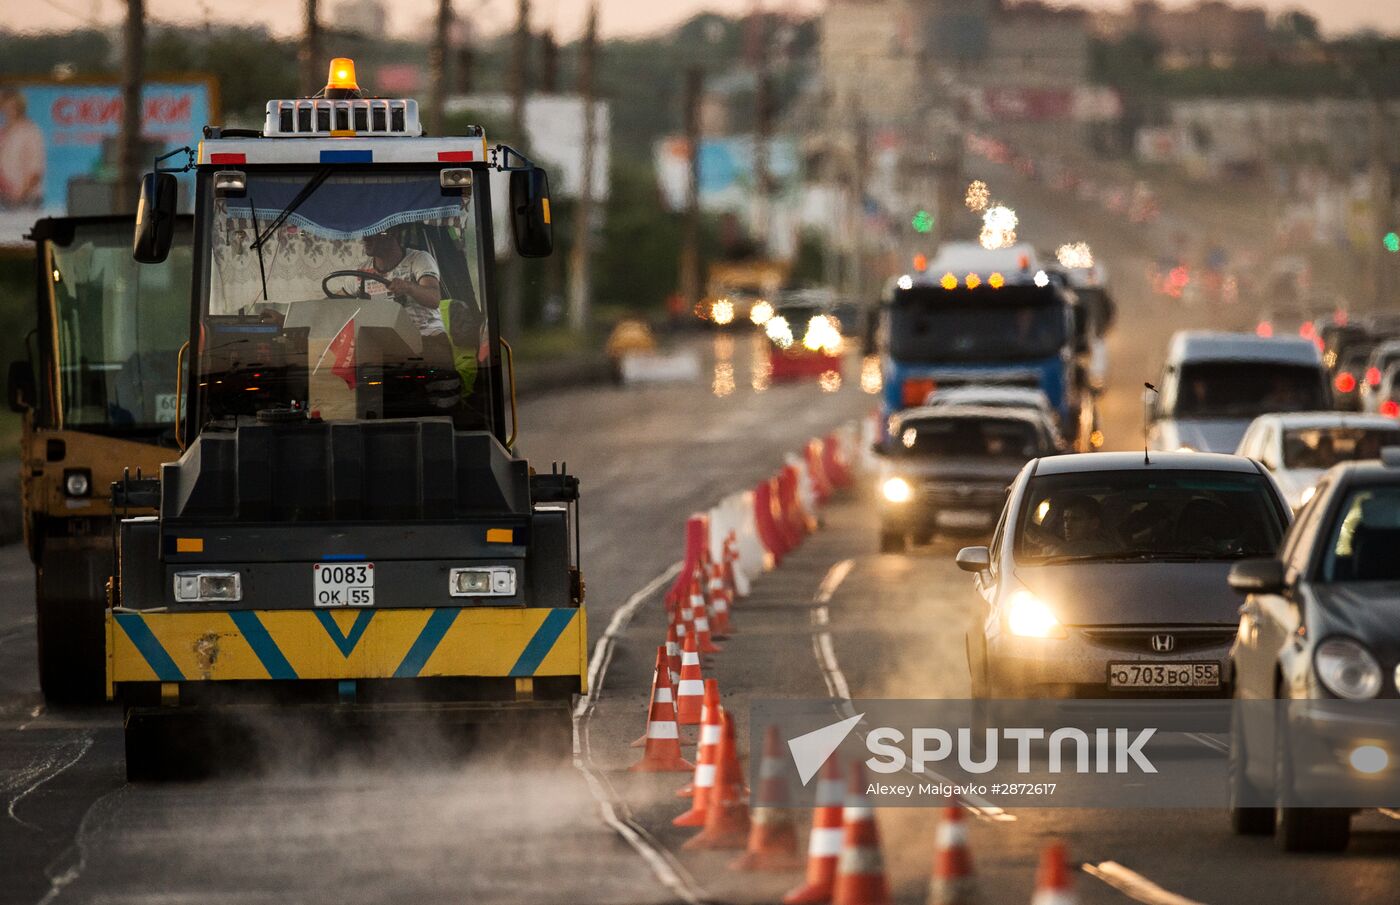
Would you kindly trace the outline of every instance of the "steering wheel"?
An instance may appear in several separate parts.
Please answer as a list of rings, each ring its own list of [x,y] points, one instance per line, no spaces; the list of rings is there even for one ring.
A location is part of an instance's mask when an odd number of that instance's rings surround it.
[[[366,282],[373,281],[379,283],[388,289],[391,282],[381,274],[369,271],[347,269],[334,271],[328,274],[322,281],[323,292],[327,298],[357,298],[366,299],[370,297],[366,289]],[[328,285],[331,280],[339,277],[353,277],[358,278],[358,290],[354,295],[344,292],[332,292]]]

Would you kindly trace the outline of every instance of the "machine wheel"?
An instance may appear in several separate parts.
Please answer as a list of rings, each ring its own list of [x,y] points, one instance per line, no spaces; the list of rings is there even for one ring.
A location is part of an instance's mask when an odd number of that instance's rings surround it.
[[[1334,853],[1344,851],[1349,844],[1351,813],[1346,809],[1289,807],[1293,778],[1287,736],[1276,741],[1276,767],[1275,772],[1277,805],[1275,809],[1275,837],[1280,850],[1292,853]]]
[[[905,532],[886,529],[882,529],[880,533],[880,553],[903,553],[907,551],[908,539]]]
[[[54,704],[73,705],[96,704],[105,700],[105,637],[104,632],[105,586],[110,568],[110,554],[97,550],[50,550],[45,551],[36,570],[36,629],[40,688],[46,700]]]

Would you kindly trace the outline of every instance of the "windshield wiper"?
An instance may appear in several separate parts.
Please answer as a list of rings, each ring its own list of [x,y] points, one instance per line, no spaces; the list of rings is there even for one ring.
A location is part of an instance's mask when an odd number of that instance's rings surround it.
[[[268,296],[263,249],[264,244],[288,218],[328,177],[331,171],[328,166],[317,172],[301,189],[269,225],[266,230],[262,229],[258,220],[256,203],[250,191],[248,196],[256,237],[251,247],[257,252],[264,302],[271,302]]]
[[[265,231],[260,232],[252,246],[260,251],[262,246],[288,218],[293,213],[321,186],[331,173],[331,168],[325,167],[316,173],[269,225]]]

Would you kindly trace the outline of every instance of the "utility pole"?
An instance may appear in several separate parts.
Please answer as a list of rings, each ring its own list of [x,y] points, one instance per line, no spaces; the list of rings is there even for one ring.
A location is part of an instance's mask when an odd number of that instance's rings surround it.
[[[579,68],[578,89],[583,106],[584,129],[581,179],[569,263],[568,309],[570,328],[576,332],[587,330],[590,321],[591,283],[591,249],[595,154],[595,84],[598,5],[597,0],[592,0],[589,6]]]
[[[754,176],[755,198],[752,227],[755,239],[766,257],[770,238],[772,205],[771,143],[773,103],[773,89],[768,28],[761,9],[761,0],[755,0],[749,22],[748,56],[755,78]]]
[[[511,141],[515,147],[524,149],[527,142],[525,115],[527,91],[527,67],[530,39],[529,19],[530,11],[529,0],[518,0],[516,28],[513,41],[509,83],[511,99]],[[503,299],[501,332],[513,338],[520,336],[523,323],[523,269],[518,256],[512,255],[508,260]]]
[[[868,155],[868,122],[863,111],[857,106],[852,119],[854,131],[853,150],[849,173],[850,199],[850,258],[845,276],[845,295],[854,298],[863,298],[864,282],[863,259],[864,248],[865,192],[865,162]]]
[[[113,201],[115,211],[125,213],[135,212],[140,176],[144,162],[142,158],[142,129],[145,33],[144,0],[127,0],[127,13],[124,32],[124,52],[122,72],[122,91],[123,105],[121,143],[119,149],[118,179]]]
[[[325,73],[321,68],[320,27],[318,11],[318,0],[304,0],[304,29],[299,53],[300,67],[300,94],[305,97],[313,95],[325,83],[321,80]]]
[[[766,254],[772,230],[773,180],[771,169],[773,94],[772,73],[765,63],[757,74],[756,103],[756,119],[754,161],[755,186],[757,192],[754,230],[760,246]]]
[[[452,18],[452,9],[451,0],[439,0],[433,41],[429,54],[430,93],[427,114],[428,129],[432,135],[441,136],[445,134],[445,102],[447,87],[447,69],[449,34]]]
[[[699,247],[700,229],[699,168],[701,132],[700,113],[704,75],[700,67],[695,66],[687,69],[684,96],[684,127],[688,164],[688,173],[682,233],[682,243],[680,261],[680,291],[689,311],[693,311],[700,298]]]
[[[541,34],[540,43],[541,54],[540,67],[541,72],[540,85],[540,92],[546,94],[554,94],[558,92],[559,72],[559,47],[552,30],[547,30]]]

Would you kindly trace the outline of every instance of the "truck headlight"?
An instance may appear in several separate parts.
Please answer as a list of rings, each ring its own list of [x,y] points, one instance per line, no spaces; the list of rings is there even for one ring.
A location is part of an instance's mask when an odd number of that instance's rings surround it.
[[[241,577],[239,572],[231,571],[199,570],[178,572],[174,576],[174,596],[176,601],[182,603],[215,602],[236,602],[241,600]]]
[[[1382,683],[1382,671],[1374,656],[1359,643],[1348,638],[1331,638],[1320,643],[1314,653],[1314,667],[1319,680],[1328,691],[1342,698],[1354,700],[1374,698],[1380,691]]]
[[[894,476],[883,481],[881,485],[881,494],[888,501],[894,503],[906,503],[913,497],[913,489],[909,482],[902,477]]]
[[[485,596],[510,596],[516,593],[516,575],[514,567],[504,566],[495,567],[451,568],[449,574],[449,592],[451,596],[458,597]]]
[[[1047,638],[1066,638],[1066,632],[1049,606],[1034,594],[1026,590],[1019,590],[1012,593],[1007,609],[1007,624],[1011,634],[1022,637]]]
[[[64,479],[64,491],[68,497],[88,497],[91,491],[91,483],[90,472],[86,469],[73,469],[65,472]]]

